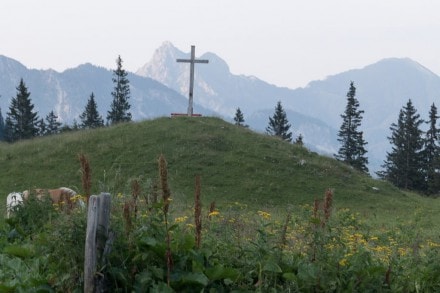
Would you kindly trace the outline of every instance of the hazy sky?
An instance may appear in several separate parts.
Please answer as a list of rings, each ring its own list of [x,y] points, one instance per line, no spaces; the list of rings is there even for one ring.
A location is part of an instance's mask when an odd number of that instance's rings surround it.
[[[286,0],[131,0],[120,1],[110,0],[3,0],[0,10],[0,54],[16,59],[28,67],[39,69],[51,68],[60,71],[88,62],[108,68],[115,68],[115,58],[120,54],[126,70],[135,71],[150,60],[155,50],[165,41],[170,41],[182,51],[189,52],[191,45],[195,45],[197,57],[208,51],[215,53],[225,60],[234,74],[253,75],[273,84],[290,87],[305,86],[309,81],[323,78],[353,68],[360,68],[386,57],[410,57],[440,75],[440,0]]]

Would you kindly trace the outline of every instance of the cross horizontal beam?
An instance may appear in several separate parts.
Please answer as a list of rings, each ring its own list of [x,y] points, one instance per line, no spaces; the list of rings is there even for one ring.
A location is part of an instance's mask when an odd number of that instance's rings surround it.
[[[177,62],[194,63],[209,63],[209,60],[201,59],[176,59]]]

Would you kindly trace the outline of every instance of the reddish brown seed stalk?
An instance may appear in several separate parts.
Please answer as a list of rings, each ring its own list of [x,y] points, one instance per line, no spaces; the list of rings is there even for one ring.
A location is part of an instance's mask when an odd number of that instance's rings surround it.
[[[134,180],[133,180],[131,185],[132,197],[133,204],[134,210],[134,216],[136,220],[138,208],[137,204],[137,200],[140,194],[140,185],[138,180],[136,179]]]
[[[201,213],[202,215],[201,208],[201,182],[200,177],[198,174],[195,178],[195,227],[196,233],[195,237],[196,243],[196,248],[200,248],[201,243],[202,225]]]
[[[165,214],[167,214],[169,208],[170,198],[171,197],[170,190],[168,186],[167,177],[167,163],[163,154],[159,157],[159,169],[160,187],[162,191],[162,197],[164,205],[163,209]]]
[[[79,154],[78,157],[79,160],[81,165],[82,183],[83,190],[86,198],[86,202],[88,203],[90,195],[91,195],[91,172],[90,163],[87,157],[83,154]]]
[[[326,190],[324,201],[324,213],[325,221],[326,223],[329,219],[331,215],[332,204],[333,198],[333,192],[329,189]]]

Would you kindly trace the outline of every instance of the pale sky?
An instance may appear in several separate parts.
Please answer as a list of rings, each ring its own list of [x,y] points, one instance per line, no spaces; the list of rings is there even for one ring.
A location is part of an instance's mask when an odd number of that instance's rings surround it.
[[[196,57],[208,51],[215,53],[226,61],[234,74],[252,75],[276,85],[294,88],[305,85],[310,81],[324,78],[353,68],[360,68],[388,57],[409,57],[440,75],[440,0],[276,0],[120,0],[2,0],[0,11],[0,54],[18,60],[29,68],[42,69],[50,68],[60,71],[88,62],[111,69],[115,67],[116,56],[121,55],[125,69],[133,72],[149,61],[155,50],[165,41],[170,41],[183,52],[189,52],[191,44],[196,46]]]

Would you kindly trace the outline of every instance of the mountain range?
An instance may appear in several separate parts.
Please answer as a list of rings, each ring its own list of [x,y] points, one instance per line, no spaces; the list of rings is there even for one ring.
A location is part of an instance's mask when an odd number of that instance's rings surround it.
[[[397,122],[398,113],[410,98],[423,118],[428,119],[428,112],[432,103],[438,104],[440,93],[440,77],[422,65],[408,58],[388,58],[359,69],[354,69],[330,76],[323,80],[313,81],[303,88],[291,89],[270,84],[253,76],[235,75],[231,73],[226,62],[213,53],[204,53],[199,59],[209,59],[209,65],[196,65],[194,97],[202,106],[212,109],[226,117],[232,117],[239,106],[244,114],[246,122],[256,131],[265,131],[269,118],[273,113],[277,101],[281,101],[285,110],[295,136],[302,134],[304,141],[309,148],[324,154],[333,154],[338,151],[337,133],[342,121],[340,115],[344,112],[347,99],[346,95],[352,80],[357,90],[356,96],[360,103],[360,109],[365,111],[361,128],[368,143],[367,148],[371,171],[378,171],[390,146],[387,138],[390,134],[389,128],[393,122]],[[151,60],[138,70],[137,74],[154,79],[183,94],[188,91],[188,69],[184,64],[175,62],[175,58],[189,58],[189,53],[185,53],[176,48],[170,42],[166,42],[157,49]]]
[[[415,61],[405,58],[392,58],[384,59],[360,69],[354,69],[330,76],[323,80],[312,81],[304,88],[291,89],[270,84],[254,76],[236,75],[231,73],[226,62],[214,53],[208,52],[197,58],[209,59],[209,64],[197,64],[195,72],[194,98],[195,112],[207,115],[218,115],[231,122],[238,106],[242,110],[246,122],[252,130],[264,132],[277,101],[281,101],[286,111],[294,136],[301,134],[307,147],[322,154],[332,155],[338,150],[337,132],[342,122],[340,115],[344,112],[347,93],[351,80],[357,89],[356,96],[360,103],[360,109],[365,111],[361,129],[367,142],[370,171],[377,171],[385,158],[386,152],[390,147],[387,138],[390,134],[391,123],[396,122],[401,109],[410,98],[423,118],[427,119],[430,105],[438,102],[440,95],[440,77]],[[11,97],[15,96],[18,82],[22,77],[31,93],[31,98],[41,118],[53,109],[63,123],[72,123],[83,111],[89,96],[93,92],[101,114],[105,118],[112,102],[111,92],[113,87],[111,70],[89,64],[85,64],[63,71],[29,69],[17,61],[0,55],[0,106],[4,117],[8,109]],[[136,72],[128,75],[131,91],[131,112],[135,120],[149,119],[161,116],[168,116],[173,112],[186,113],[189,78],[189,64],[175,62],[177,58],[189,58],[189,52],[183,52],[175,47],[169,42],[164,42],[155,52],[149,61]]]

